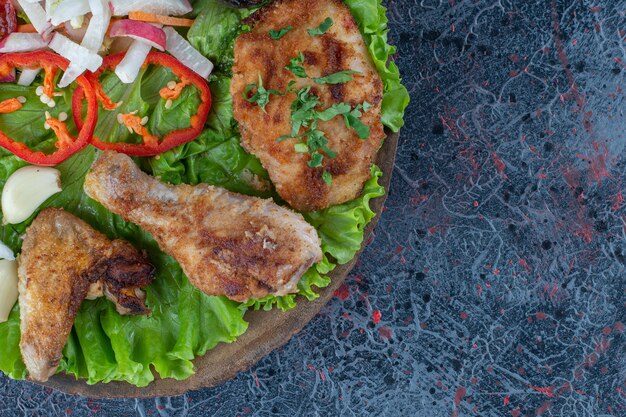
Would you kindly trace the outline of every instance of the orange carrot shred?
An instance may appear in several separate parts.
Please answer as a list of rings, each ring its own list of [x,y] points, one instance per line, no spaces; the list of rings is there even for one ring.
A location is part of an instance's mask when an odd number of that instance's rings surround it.
[[[165,100],[173,100],[179,97],[184,87],[190,83],[184,80],[177,83],[175,87],[171,89],[167,86],[160,89],[159,93],[161,97]]]
[[[17,26],[17,32],[22,33],[35,33],[37,32],[35,28],[32,24],[22,24]]]
[[[55,118],[47,118],[46,121],[50,127],[55,133],[58,139],[55,143],[55,146],[60,149],[72,145],[73,139],[67,128],[66,123],[59,120]]]
[[[141,124],[142,119],[138,116],[130,113],[126,114],[122,114],[121,117],[123,124],[133,130],[136,134],[140,135],[143,139],[144,144],[149,147],[154,147],[158,146],[159,138],[150,134],[146,127]]]
[[[138,11],[133,12],[129,12],[128,18],[132,20],[136,20],[141,21],[152,23],[158,23],[169,26],[187,27],[191,27],[195,21],[191,19],[180,18]]]
[[[22,108],[22,103],[16,98],[12,98],[0,102],[0,113],[3,114],[7,113],[11,113],[18,110]]]

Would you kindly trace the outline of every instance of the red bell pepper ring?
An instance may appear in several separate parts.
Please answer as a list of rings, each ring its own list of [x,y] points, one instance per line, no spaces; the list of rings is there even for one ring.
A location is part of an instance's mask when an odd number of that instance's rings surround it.
[[[211,107],[211,94],[208,85],[204,79],[170,55],[158,52],[150,52],[143,65],[159,65],[169,68],[180,81],[174,90],[181,90],[182,86],[191,85],[199,89],[201,102],[195,115],[191,116],[190,127],[171,131],[160,138],[149,133],[146,127],[140,123],[140,118],[132,113],[119,115],[119,120],[135,133],[142,137],[143,143],[105,142],[93,135],[90,143],[101,150],[112,150],[132,156],[153,156],[164,152],[174,147],[191,141],[198,137],[203,129]],[[104,71],[113,70],[124,57],[124,52],[105,57],[101,66],[95,73],[89,73],[87,76],[90,80],[102,106],[106,110],[114,110],[116,106],[103,90],[99,78]],[[72,99],[72,111],[76,126],[80,128],[82,124],[83,89],[78,87]]]
[[[49,155],[39,151],[34,151],[24,144],[13,139],[0,130],[0,145],[28,163],[46,166],[56,165],[64,161],[87,146],[95,128],[97,120],[97,99],[90,82],[85,76],[81,75],[76,80],[77,85],[84,90],[87,103],[87,110],[85,121],[79,128],[78,137],[73,137],[68,133],[64,122],[55,119],[47,118],[48,123],[56,134],[61,134],[55,144],[57,149]],[[31,69],[42,68],[45,72],[45,83],[44,90],[51,95],[54,88],[52,76],[59,70],[66,70],[70,63],[64,58],[49,51],[35,51],[37,52],[0,54],[0,76],[7,74],[14,68],[27,68]]]

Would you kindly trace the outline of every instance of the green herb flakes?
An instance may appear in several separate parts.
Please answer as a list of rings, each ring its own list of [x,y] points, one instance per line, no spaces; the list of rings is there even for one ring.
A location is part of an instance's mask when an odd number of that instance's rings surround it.
[[[325,84],[339,84],[348,82],[352,80],[352,75],[362,75],[359,71],[347,70],[346,71],[342,71],[331,74],[324,77],[314,78],[315,83],[322,85]]]
[[[266,107],[270,100],[270,95],[274,94],[275,95],[280,96],[285,95],[278,91],[272,89],[268,90],[263,86],[262,78],[259,72],[258,84],[254,83],[247,85],[244,92],[242,94],[244,99],[252,103],[256,103],[266,113]],[[249,97],[249,93],[256,88],[256,92],[253,95]]]
[[[284,28],[279,30],[270,30],[268,33],[271,38],[275,40],[278,40],[284,36],[290,31],[294,28],[292,26],[288,26]]]
[[[305,58],[301,51],[298,55],[298,57],[290,59],[290,62],[285,68],[293,73],[296,77],[303,78],[307,78],[308,76],[305,70],[301,65],[305,59]]]
[[[328,31],[333,24],[333,20],[329,17],[328,17],[316,28],[308,29],[307,32],[310,36],[318,36],[322,35]]]
[[[324,171],[322,174],[322,178],[327,185],[330,186],[332,183],[332,176],[329,171]]]

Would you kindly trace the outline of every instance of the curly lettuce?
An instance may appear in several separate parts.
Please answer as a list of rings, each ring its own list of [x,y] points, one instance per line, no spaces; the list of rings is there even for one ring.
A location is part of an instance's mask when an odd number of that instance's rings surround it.
[[[125,381],[142,388],[154,379],[153,370],[162,378],[186,379],[194,373],[193,358],[204,354],[219,343],[235,341],[248,328],[244,316],[248,308],[269,310],[275,307],[285,310],[295,307],[297,298],[295,294],[279,297],[272,296],[242,304],[220,297],[207,296],[192,286],[175,260],[161,252],[151,235],[107,210],[84,194],[82,188],[85,174],[100,152],[90,146],[57,167],[62,175],[63,191],[52,197],[41,207],[64,207],[110,237],[126,239],[147,252],[156,269],[155,282],[147,288],[147,304],[153,311],[150,317],[130,317],[117,314],[112,303],[105,299],[83,302],[63,352],[59,370],[84,379],[90,384],[113,381]],[[233,9],[215,0],[194,2],[195,23],[188,33],[188,38],[193,45],[217,64],[210,83],[213,105],[204,131],[196,140],[163,153],[157,158],[136,158],[142,169],[170,183],[208,183],[244,194],[277,198],[269,177],[256,157],[247,153],[240,145],[238,127],[232,116],[232,102],[229,92],[233,40],[248,28],[240,22],[255,9]],[[361,247],[365,227],[375,214],[369,207],[369,200],[385,193],[377,181],[383,173],[373,166],[362,196],[353,201],[316,212],[302,214],[317,229],[322,241],[324,259],[305,273],[298,285],[300,295],[309,300],[318,298],[317,290],[329,285],[328,273],[337,265],[350,261]],[[384,84],[383,123],[394,132],[401,128],[403,112],[409,100],[406,90],[401,84],[397,67],[388,59],[396,50],[387,43],[387,20],[380,0],[346,0],[358,23]],[[150,119],[152,129],[183,122],[193,96],[175,109],[181,114],[161,112],[156,105],[154,91],[169,74],[165,70],[151,69],[125,90],[134,101],[155,110]],[[19,348],[20,333],[19,306],[15,305],[7,322],[0,324],[0,370],[13,379],[23,379],[26,375]],[[43,150],[53,147],[54,140],[42,129],[43,121],[32,122],[37,113],[19,113],[0,116],[0,128],[8,133],[22,134],[37,140],[33,145]],[[21,245],[20,237],[37,214],[22,224],[0,226],[0,239],[18,253]],[[9,175],[25,163],[7,152],[0,150],[0,188]],[[34,95],[34,87],[17,87],[24,96]],[[68,106],[69,96],[58,107]]]

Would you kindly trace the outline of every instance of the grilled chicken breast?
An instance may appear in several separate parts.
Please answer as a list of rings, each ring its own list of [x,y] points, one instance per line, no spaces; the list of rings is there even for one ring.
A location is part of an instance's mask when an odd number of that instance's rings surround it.
[[[126,241],[118,240],[111,241],[78,218],[60,209],[50,208],[42,211],[26,231],[21,254],[18,259],[19,297],[21,324],[21,335],[20,348],[24,362],[33,380],[45,381],[56,372],[65,345],[81,303],[92,289],[92,296],[105,295],[116,303],[117,311],[123,314],[148,314],[150,310],[144,305],[145,295],[139,288],[151,283],[153,269],[145,256]]]
[[[294,0],[277,0],[250,17],[247,23],[253,27],[251,31],[240,36],[236,41],[231,91],[234,117],[240,124],[243,145],[247,151],[259,157],[281,197],[299,211],[317,210],[353,199],[361,193],[364,183],[368,179],[371,165],[384,137],[381,121],[382,83],[354,19],[346,5],[339,0],[320,0],[309,2]],[[271,95],[265,110],[243,98],[255,91],[245,91],[248,85],[258,82],[260,75],[265,89],[285,92],[289,82],[294,81],[296,90],[308,85],[312,86],[311,93],[321,98],[322,108],[344,102],[354,107],[366,101],[373,106],[359,119],[370,128],[370,137],[365,140],[360,139],[354,129],[346,127],[343,117],[339,116],[327,122],[320,121],[318,127],[328,138],[329,147],[338,154],[334,159],[325,157],[321,168],[309,168],[306,163],[311,159],[307,153],[295,153],[293,139],[276,142],[279,137],[290,134],[290,106],[296,99],[296,94],[291,92],[283,96]],[[318,85],[311,79],[339,72],[352,69],[361,73],[347,83],[330,85]],[[297,78],[285,66],[301,52],[304,57],[303,67],[309,78]],[[310,36],[306,29],[317,28],[329,16],[334,23],[327,32],[320,36]],[[269,34],[269,30],[278,30],[293,27],[281,38],[275,41]],[[325,169],[332,175],[332,183],[329,187],[321,177]]]
[[[270,294],[281,295],[296,292],[299,279],[312,264],[321,260],[320,240],[315,229],[305,221],[301,215],[277,205],[273,201],[236,194],[223,189],[204,184],[193,186],[183,184],[175,186],[165,184],[142,172],[128,156],[108,151],[103,153],[86,176],[84,187],[86,194],[103,204],[107,209],[122,216],[152,234],[162,250],[176,259],[193,285],[209,295],[224,295],[236,301],[262,297]]]

